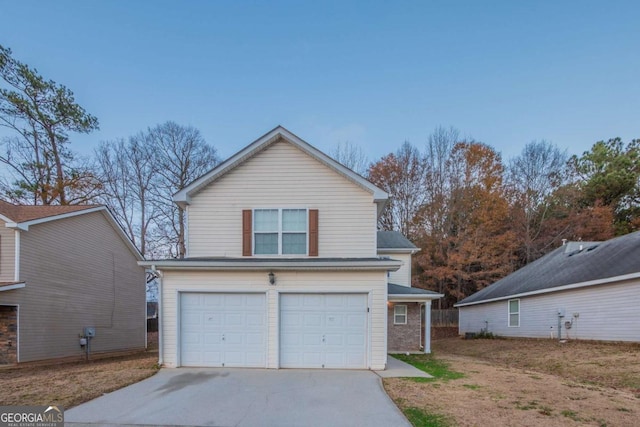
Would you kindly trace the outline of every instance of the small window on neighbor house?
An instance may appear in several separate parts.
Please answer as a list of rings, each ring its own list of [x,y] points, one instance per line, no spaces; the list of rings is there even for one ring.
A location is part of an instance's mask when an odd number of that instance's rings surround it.
[[[508,300],[508,312],[509,316],[508,325],[510,327],[519,327],[520,303],[519,299]]]
[[[394,324],[398,324],[402,325],[407,324],[407,305],[395,305],[394,308]]]

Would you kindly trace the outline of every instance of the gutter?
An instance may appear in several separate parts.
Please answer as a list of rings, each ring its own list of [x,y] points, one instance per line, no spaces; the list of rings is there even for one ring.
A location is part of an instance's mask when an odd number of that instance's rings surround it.
[[[607,284],[629,280],[638,279],[640,278],[640,272],[600,279],[555,287],[527,292],[515,294],[477,301],[465,303],[460,303],[454,304],[454,307],[462,307],[500,301],[511,299],[544,294],[588,287]]]
[[[388,301],[399,302],[408,302],[425,301],[429,301],[439,299],[445,296],[442,294],[430,294],[426,295],[416,294],[388,294]]]
[[[139,261],[138,265],[150,268],[157,267],[167,270],[198,270],[221,271],[264,271],[271,270],[275,268],[282,271],[320,271],[327,270],[358,271],[370,271],[374,270],[387,271],[396,271],[402,266],[402,262],[393,260],[365,261],[331,261],[324,263],[315,261],[292,262],[285,260],[273,260],[268,262],[227,260],[221,261],[172,261]]]

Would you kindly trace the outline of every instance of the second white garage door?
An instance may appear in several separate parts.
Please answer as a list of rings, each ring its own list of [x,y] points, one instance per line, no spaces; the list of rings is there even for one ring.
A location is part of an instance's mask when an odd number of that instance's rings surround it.
[[[367,369],[367,339],[368,299],[366,294],[280,294],[280,366],[284,368],[318,368]]]
[[[180,297],[181,366],[218,367],[266,367],[266,315],[265,294],[235,293],[182,293]]]

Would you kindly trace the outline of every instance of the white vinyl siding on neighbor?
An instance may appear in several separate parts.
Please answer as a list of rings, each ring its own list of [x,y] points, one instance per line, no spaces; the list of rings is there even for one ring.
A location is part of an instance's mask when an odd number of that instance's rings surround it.
[[[407,305],[394,305],[394,324],[399,325],[403,325],[407,324]]]
[[[565,321],[570,321],[574,313],[578,313],[579,317],[574,322],[569,332],[571,338],[613,341],[640,341],[640,280],[629,280],[613,284],[600,285],[527,297],[520,297],[520,325],[517,329],[508,327],[508,311],[505,307],[506,300],[489,303],[459,307],[459,331],[462,335],[467,332],[478,332],[485,327],[485,321],[488,321],[488,331],[498,335],[509,337],[523,337],[548,338],[553,334],[557,339],[558,309],[564,309],[566,314]],[[565,333],[563,326],[563,338]]]
[[[178,324],[179,314],[178,305],[179,295],[184,292],[261,293],[266,294],[267,340],[267,368],[276,368],[280,367],[280,294],[302,293],[334,294],[338,293],[359,294],[366,294],[368,306],[367,353],[367,369],[384,369],[386,362],[386,317],[387,311],[386,276],[384,271],[328,272],[299,271],[285,272],[275,272],[276,286],[268,285],[268,272],[260,271],[232,272],[180,271],[164,271],[161,314],[163,318],[163,352],[164,362],[167,367],[175,367],[179,365],[179,343],[180,337]]]
[[[376,232],[377,210],[372,194],[287,142],[281,141],[275,143],[245,162],[193,196],[189,206],[189,218],[188,249],[190,257],[213,257],[217,256],[242,257],[242,210],[262,208],[297,209],[301,207],[319,210],[319,257],[376,257]]]
[[[508,301],[508,327],[520,327],[520,299],[513,299]]]
[[[308,227],[307,223],[308,213],[307,209],[254,209],[253,214],[253,251],[254,255],[307,255],[308,251]]]

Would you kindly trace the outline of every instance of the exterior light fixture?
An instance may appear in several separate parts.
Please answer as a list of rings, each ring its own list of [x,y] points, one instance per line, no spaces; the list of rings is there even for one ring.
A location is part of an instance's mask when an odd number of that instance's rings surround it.
[[[271,285],[275,285],[275,274],[273,272],[269,272],[268,277],[270,286]]]

